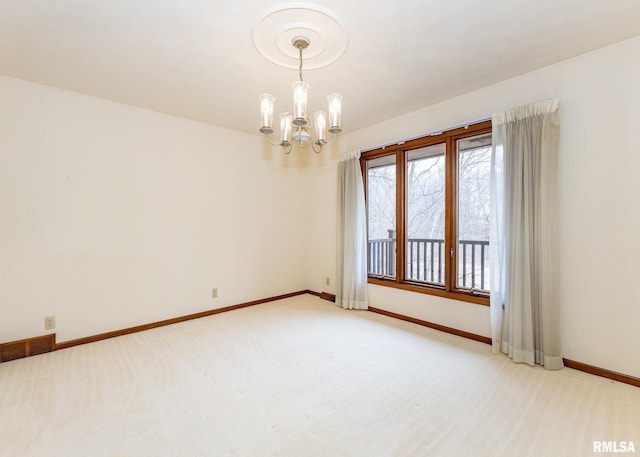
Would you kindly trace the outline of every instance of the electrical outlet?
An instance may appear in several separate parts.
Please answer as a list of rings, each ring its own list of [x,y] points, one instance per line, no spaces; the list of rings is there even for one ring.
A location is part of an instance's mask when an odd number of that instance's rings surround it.
[[[325,283],[328,287],[330,284],[330,277],[326,277],[325,282]]]
[[[45,324],[45,330],[50,330],[55,329],[55,316],[48,316],[44,318]]]
[[[217,288],[213,288],[212,291],[212,298],[217,298],[218,296],[218,290]]]

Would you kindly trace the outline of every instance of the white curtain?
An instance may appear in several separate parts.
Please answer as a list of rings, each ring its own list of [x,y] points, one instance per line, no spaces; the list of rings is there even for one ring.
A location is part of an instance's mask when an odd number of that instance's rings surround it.
[[[367,287],[366,248],[367,244],[366,233],[366,215],[363,182],[359,160],[361,155],[359,149],[348,153],[343,153],[340,157],[337,173],[337,267],[336,304],[342,308],[351,309],[368,309]]]
[[[558,99],[552,99],[524,106],[493,115],[493,145],[491,187],[491,327],[494,354],[502,351],[515,361],[541,365],[549,369],[563,368],[560,331],[560,315],[558,291],[557,220],[557,169],[559,134]]]

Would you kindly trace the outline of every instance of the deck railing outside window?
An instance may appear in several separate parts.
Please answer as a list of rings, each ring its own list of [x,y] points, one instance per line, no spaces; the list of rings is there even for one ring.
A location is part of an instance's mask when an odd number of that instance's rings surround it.
[[[391,277],[395,276],[395,246],[396,240],[392,238],[386,239],[378,239],[368,240],[368,273],[374,275]]]
[[[416,281],[438,284],[444,283],[444,264],[445,260],[444,239],[409,239],[406,254],[407,258],[406,273],[406,279]],[[489,270],[488,241],[460,240],[458,244],[458,262],[457,287],[465,289],[472,289],[480,291],[489,291]],[[395,277],[395,260],[396,238],[387,238],[385,239],[369,239],[368,244],[368,273],[375,276]]]

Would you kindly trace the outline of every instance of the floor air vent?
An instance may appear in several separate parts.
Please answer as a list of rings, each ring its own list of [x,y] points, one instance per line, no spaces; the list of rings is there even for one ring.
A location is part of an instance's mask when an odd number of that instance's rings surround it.
[[[49,334],[47,335],[16,341],[0,344],[0,362],[4,362],[21,358],[53,351],[55,347],[55,334]]]

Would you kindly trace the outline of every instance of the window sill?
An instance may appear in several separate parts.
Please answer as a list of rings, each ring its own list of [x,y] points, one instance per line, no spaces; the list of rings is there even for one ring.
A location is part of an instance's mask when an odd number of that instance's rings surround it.
[[[486,306],[490,306],[490,300],[488,295],[482,294],[473,295],[467,292],[461,291],[448,291],[439,288],[407,282],[400,282],[390,279],[385,279],[374,277],[368,277],[368,283],[382,286],[405,290],[413,292],[442,297]]]

